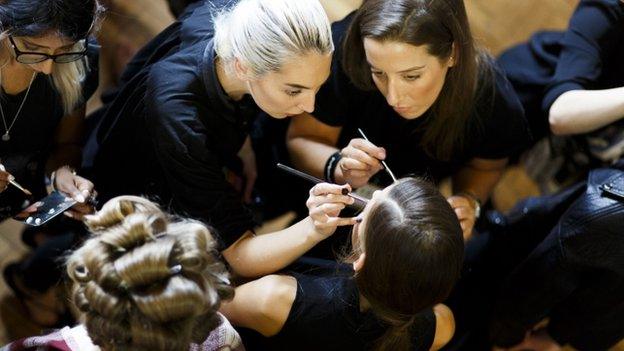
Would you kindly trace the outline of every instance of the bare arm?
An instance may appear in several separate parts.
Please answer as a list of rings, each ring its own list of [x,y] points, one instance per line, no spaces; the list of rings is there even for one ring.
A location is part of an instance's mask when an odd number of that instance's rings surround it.
[[[446,305],[442,304],[436,304],[433,309],[436,319],[436,327],[434,340],[432,346],[430,350],[433,351],[438,350],[445,346],[449,342],[453,336],[455,331],[455,323],[454,316],[451,310]]]
[[[347,146],[340,150],[336,147],[341,128],[329,126],[317,120],[309,114],[303,114],[292,119],[289,128],[287,136],[287,144],[292,159],[295,166],[320,178],[324,178],[324,167],[329,157],[336,151],[340,151],[342,157],[338,162],[334,172],[335,183],[342,184],[348,183],[355,188],[365,185],[373,175],[382,169],[381,160],[386,159],[385,150],[363,139],[357,138],[352,139]]]
[[[307,172],[319,178],[323,178],[324,165],[328,158],[338,150],[337,145],[339,135],[342,128],[329,126],[319,121],[309,114],[305,113],[291,119],[287,134],[287,145],[293,164],[299,169]]]
[[[587,133],[593,131],[610,124],[624,117],[624,87],[599,90],[574,90],[565,92],[554,101],[549,111],[549,120],[551,131],[557,135],[578,134]]]
[[[237,274],[247,277],[255,277],[273,273],[285,267],[301,256],[319,242],[333,234],[338,226],[351,225],[356,223],[356,218],[342,218],[337,216],[345,206],[354,202],[353,198],[349,197],[343,193],[343,190],[350,191],[350,187],[331,184],[323,183],[314,186],[310,191],[310,196],[307,202],[310,216],[281,231],[260,235],[255,235],[249,231],[223,252],[223,256]]]
[[[234,300],[223,303],[220,310],[233,325],[249,328],[257,331],[265,336],[272,336],[278,333],[284,325],[287,319],[296,296],[297,287],[297,283],[294,277],[282,275],[270,275],[240,286],[236,288]]]

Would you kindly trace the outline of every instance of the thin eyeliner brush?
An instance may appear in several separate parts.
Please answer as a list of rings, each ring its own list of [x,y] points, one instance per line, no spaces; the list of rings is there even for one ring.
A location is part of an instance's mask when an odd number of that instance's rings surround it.
[[[324,181],[311,175],[282,164],[277,162],[277,167],[282,170],[291,174],[307,180],[315,184],[323,183]],[[357,201],[359,201],[365,205],[367,204],[369,200],[354,193],[350,193],[346,195],[353,198]]]
[[[387,165],[385,161],[384,160],[380,160],[381,163],[386,171],[390,176],[393,180],[393,182],[396,182],[397,180],[393,173]],[[358,131],[363,138],[364,139],[367,141],[369,141],[369,140],[364,133],[361,128],[358,128]]]

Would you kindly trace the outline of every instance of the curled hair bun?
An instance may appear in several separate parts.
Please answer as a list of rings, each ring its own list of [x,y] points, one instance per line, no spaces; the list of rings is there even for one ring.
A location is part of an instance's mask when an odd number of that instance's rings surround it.
[[[201,342],[218,323],[217,311],[223,299],[231,298],[233,294],[225,267],[217,258],[215,250],[216,244],[208,228],[199,222],[180,219],[176,220],[164,213],[153,203],[140,197],[124,196],[109,200],[97,214],[88,217],[86,221],[93,234],[84,244],[69,257],[67,264],[68,275],[76,284],[73,298],[77,308],[86,313],[87,329],[94,343],[106,349],[187,350],[190,342]]]

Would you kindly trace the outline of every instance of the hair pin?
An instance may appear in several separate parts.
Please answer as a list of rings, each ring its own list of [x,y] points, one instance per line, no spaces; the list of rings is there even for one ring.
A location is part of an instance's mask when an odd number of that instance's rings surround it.
[[[182,269],[182,266],[179,264],[170,267],[169,271],[172,276],[181,273]]]

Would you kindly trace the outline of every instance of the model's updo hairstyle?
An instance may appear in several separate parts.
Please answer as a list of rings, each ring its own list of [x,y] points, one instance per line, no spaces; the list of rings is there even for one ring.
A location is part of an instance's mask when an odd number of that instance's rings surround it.
[[[214,21],[214,42],[216,52],[226,65],[226,69],[232,70],[232,65],[237,58],[250,69],[250,77],[255,78],[267,73],[279,71],[285,62],[298,56],[312,52],[322,54],[331,54],[334,50],[331,32],[331,26],[324,10],[318,0],[241,0],[234,6],[216,15]]]
[[[215,242],[206,226],[198,222],[186,220],[176,220],[162,212],[155,204],[143,198],[131,196],[121,196],[113,199],[106,203],[100,212],[84,219],[93,235],[67,259],[67,271],[70,278],[76,283],[73,295],[74,303],[85,315],[87,332],[95,344],[107,350],[187,350],[191,342],[202,343],[219,323],[219,318],[216,314],[222,300],[232,298],[234,291],[229,285],[227,272],[224,266],[216,257]]]

